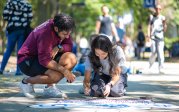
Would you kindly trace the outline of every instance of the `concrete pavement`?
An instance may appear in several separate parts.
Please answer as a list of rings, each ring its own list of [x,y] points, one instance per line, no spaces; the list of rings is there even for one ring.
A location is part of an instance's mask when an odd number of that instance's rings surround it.
[[[159,74],[156,68],[157,68],[157,63],[155,63],[152,69],[148,70],[148,62],[142,61],[133,61],[127,64],[136,69],[140,69],[142,72],[142,74],[130,74],[128,78],[128,82],[127,95],[123,97],[119,98],[110,98],[113,99],[140,99],[141,97],[146,98],[148,98],[157,103],[166,103],[173,104],[179,106],[179,63],[165,63],[165,74]],[[75,112],[79,111],[92,112],[99,112],[110,111],[108,110],[96,108],[82,108],[84,109],[76,108],[68,110],[62,109],[44,109],[30,108],[29,106],[34,104],[43,103],[53,103],[57,102],[57,101],[62,98],[47,98],[42,96],[42,97],[34,99],[29,99],[23,96],[19,91],[18,85],[23,76],[18,76],[8,75],[4,76],[0,76],[0,112]],[[83,77],[78,77],[76,81],[72,84],[66,83],[66,80],[64,80],[60,81],[57,85],[59,89],[60,89],[68,95],[70,99],[85,99],[89,98],[78,93],[78,90],[82,87],[82,83]],[[152,108],[150,109],[145,110],[135,109],[121,109],[115,110],[113,111],[122,112],[165,112],[178,112],[179,110],[177,109],[167,109],[169,110]],[[43,89],[45,85],[35,85],[35,90],[38,94],[42,94]]]

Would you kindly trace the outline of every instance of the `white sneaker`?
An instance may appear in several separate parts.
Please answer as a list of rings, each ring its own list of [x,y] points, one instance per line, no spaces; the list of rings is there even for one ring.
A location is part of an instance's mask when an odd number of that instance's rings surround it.
[[[159,71],[160,74],[165,74],[165,70],[162,68],[160,68]]]
[[[35,92],[33,86],[34,85],[27,83],[29,84],[23,84],[21,81],[20,86],[21,91],[24,95],[25,96],[29,98],[35,98],[36,96],[35,97]]]
[[[52,86],[47,87],[49,88],[44,88],[44,94],[43,92],[44,96],[55,97],[68,98],[68,96],[64,93],[63,93],[54,85]]]

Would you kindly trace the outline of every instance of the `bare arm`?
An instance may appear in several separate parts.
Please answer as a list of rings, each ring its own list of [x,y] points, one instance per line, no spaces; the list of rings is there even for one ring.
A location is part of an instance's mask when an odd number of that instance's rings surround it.
[[[150,22],[148,25],[148,30],[147,28],[148,34],[149,39],[151,37],[151,33],[152,29]]]
[[[165,33],[167,29],[166,20],[163,20],[163,23],[164,31]]]
[[[99,33],[101,22],[100,21],[96,21],[96,27],[95,31],[96,29],[96,34],[100,34]]]
[[[85,71],[85,76],[83,81],[84,93],[85,95],[89,95],[90,91],[90,83],[91,71]]]
[[[69,82],[73,82],[75,80],[75,76],[70,72],[72,71],[70,71],[55,61],[53,60],[51,60],[46,67],[53,70],[57,71],[63,74],[65,78],[66,77],[68,81]]]
[[[116,41],[116,42],[120,41],[119,37],[118,36],[116,28],[114,24],[115,23],[111,23],[112,32],[115,37]]]
[[[64,51],[62,46],[60,50],[56,45],[52,50],[51,55],[52,59],[54,59],[58,52],[62,53]]]
[[[66,77],[68,81],[69,82],[73,82],[75,79],[74,75],[70,72],[72,71],[70,71],[55,61],[53,60],[52,60],[48,63],[47,68],[52,69],[59,72],[63,74],[65,78]],[[63,46],[60,50],[57,46],[55,46],[52,51],[51,54],[52,59],[54,59],[58,52],[63,52]]]
[[[116,67],[112,74],[112,78],[110,82],[107,84],[106,85],[104,93],[103,91],[104,96],[109,96],[111,87],[116,84],[119,79],[120,79],[119,75],[121,72],[121,68],[120,67]]]
[[[119,67],[116,67],[112,74],[112,78],[110,82],[108,83],[112,83],[110,84],[115,85],[119,79],[121,77],[119,77],[121,73],[121,67],[117,66]]]

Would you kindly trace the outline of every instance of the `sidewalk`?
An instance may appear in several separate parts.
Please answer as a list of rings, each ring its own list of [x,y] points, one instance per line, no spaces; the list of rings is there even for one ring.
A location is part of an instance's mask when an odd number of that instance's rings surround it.
[[[130,63],[133,65],[131,66],[135,67],[143,72],[143,74],[137,74],[139,75],[133,74],[129,75],[128,80],[128,82],[127,95],[123,97],[114,99],[140,99],[140,97],[145,97],[149,98],[156,103],[166,103],[173,104],[179,106],[179,63],[165,63],[165,70],[166,74],[158,74],[156,69],[157,65],[157,63],[155,63],[151,71],[146,70],[148,66],[148,62],[140,61],[141,62],[134,61]],[[23,96],[19,91],[18,85],[21,80],[23,76],[18,76],[9,75],[5,76],[0,76],[0,111],[3,112],[79,112],[79,110],[75,109],[66,110],[64,109],[46,109],[30,108],[31,105],[41,103],[53,103],[57,102],[57,101],[62,98],[48,98],[42,97],[35,99],[29,99]],[[81,86],[82,88],[82,83],[83,77],[78,77],[76,81],[75,82],[71,84],[67,83],[65,79],[61,81],[57,84],[58,88],[60,89],[68,95],[70,99],[83,99],[90,98],[77,93]],[[152,108],[154,109],[144,110],[132,110],[128,109],[126,110],[120,109],[116,112],[164,112],[162,111],[169,112],[175,112],[179,111],[179,110],[175,109],[171,109],[167,110],[163,109],[158,109]],[[91,109],[86,108],[80,111],[90,112],[97,112],[102,111],[104,112],[106,110],[101,110],[97,108],[89,108]],[[44,86],[45,85],[35,85],[35,90],[38,94],[42,94]],[[110,98],[113,99],[115,98]]]

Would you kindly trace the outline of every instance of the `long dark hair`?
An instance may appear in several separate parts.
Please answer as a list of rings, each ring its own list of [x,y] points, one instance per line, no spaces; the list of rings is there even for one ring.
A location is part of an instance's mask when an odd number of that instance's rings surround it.
[[[92,40],[91,45],[91,52],[89,54],[89,58],[91,63],[94,70],[94,72],[98,73],[101,72],[101,71],[103,68],[100,62],[100,58],[99,60],[98,56],[95,55],[95,49],[99,49],[107,53],[108,53],[108,57],[110,68],[109,74],[110,72],[111,74],[114,67],[115,65],[116,67],[116,64],[114,58],[115,58],[113,46],[111,42],[107,36],[105,35],[96,35],[96,37]]]

